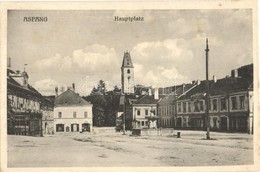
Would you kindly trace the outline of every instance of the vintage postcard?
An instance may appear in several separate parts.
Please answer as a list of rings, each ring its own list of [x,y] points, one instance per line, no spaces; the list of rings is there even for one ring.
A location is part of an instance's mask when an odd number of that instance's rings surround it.
[[[216,1],[188,1],[181,2],[82,2],[0,3],[1,11],[1,43],[1,167],[1,171],[87,171],[108,171],[130,170],[137,171],[169,171],[176,170],[199,171],[259,171],[259,147],[258,86],[259,70],[258,51],[257,0],[241,1],[224,0]]]

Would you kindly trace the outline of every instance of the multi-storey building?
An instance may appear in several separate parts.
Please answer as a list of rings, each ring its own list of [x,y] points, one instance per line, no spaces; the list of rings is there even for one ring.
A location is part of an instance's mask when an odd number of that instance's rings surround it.
[[[195,82],[195,81],[190,84],[184,84],[166,88],[173,88],[171,89],[167,89],[168,94],[158,102],[158,108],[159,122],[159,126],[165,128],[171,128],[175,126],[176,122],[176,100],[190,90],[196,86],[198,82]],[[171,90],[170,93],[169,92],[169,90]]]
[[[29,76],[26,72],[14,71],[10,69],[7,69],[7,95],[8,109],[7,113],[8,125],[8,134],[27,135],[42,135],[42,112],[40,108],[41,102],[45,100],[42,95],[31,86],[28,84],[28,80]]]
[[[239,71],[244,74],[243,69],[247,70],[251,67],[246,67],[240,68],[232,71],[232,76],[217,80],[218,79],[214,78],[210,82],[209,110],[210,128],[213,130],[231,131],[244,132],[252,133],[253,125],[253,80],[250,76],[253,71],[249,72],[250,75],[244,76],[239,76]],[[180,97],[177,101],[177,122],[176,127],[180,128],[205,129],[206,108],[205,104],[206,96],[206,92],[205,81],[202,81],[199,85],[192,89],[183,96]]]
[[[132,124],[134,128],[157,128],[158,126],[157,104],[161,97],[159,96],[158,89],[155,89],[154,94],[153,96],[151,91],[150,90],[148,95],[145,95],[140,98],[132,104],[132,112],[133,124]]]
[[[54,107],[54,133],[75,132],[93,131],[92,130],[92,104],[88,102],[81,97],[72,90],[68,88],[68,90],[64,92],[55,98]]]
[[[42,126],[43,134],[54,134],[54,118],[53,114],[54,106],[54,102],[55,96],[45,96],[45,101],[42,102],[40,106],[40,108],[42,112]]]

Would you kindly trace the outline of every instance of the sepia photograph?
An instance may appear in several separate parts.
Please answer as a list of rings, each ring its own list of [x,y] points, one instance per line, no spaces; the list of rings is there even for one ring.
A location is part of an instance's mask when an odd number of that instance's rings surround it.
[[[5,82],[1,86],[1,101],[7,102],[1,112],[6,117],[1,117],[1,144],[6,145],[0,149],[6,156],[5,161],[1,155],[1,162],[6,162],[7,169],[25,168],[78,167],[196,167],[254,166],[257,161],[256,155],[259,148],[256,144],[258,99],[258,61],[256,54],[255,8],[232,7],[220,2],[213,4],[215,8],[175,8],[164,6],[160,8],[135,8],[131,5],[123,4],[122,8],[81,8],[77,9],[41,8],[6,8],[6,33],[5,56],[1,56],[2,69],[1,76]],[[6,166],[1,163],[1,168]]]

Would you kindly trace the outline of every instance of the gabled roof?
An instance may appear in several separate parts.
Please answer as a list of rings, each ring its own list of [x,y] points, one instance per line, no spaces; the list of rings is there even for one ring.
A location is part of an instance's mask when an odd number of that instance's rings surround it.
[[[12,90],[19,91],[24,94],[26,94],[37,97],[41,99],[44,99],[42,95],[35,89],[30,85],[28,83],[28,87],[25,87],[21,85],[10,76],[8,76],[7,79],[7,89]],[[9,71],[10,72],[11,72],[10,68]]]
[[[166,102],[173,101],[177,99],[181,96],[185,96],[187,92],[188,92],[194,87],[196,87],[197,83],[195,82],[196,83],[188,84],[184,84],[171,87],[175,89],[172,89],[175,91],[171,93],[166,95],[165,97],[161,99],[159,103],[161,104],[162,102],[162,104]]]
[[[54,105],[57,106],[81,106],[92,105],[92,104],[88,102],[81,97],[73,91],[69,89],[68,90],[64,92],[57,97],[55,98]]]
[[[135,102],[134,101],[134,106],[136,104],[140,104],[144,105],[149,104],[157,104],[161,97],[162,99],[162,96],[159,97],[159,99],[154,99],[154,95],[146,95],[144,96]]]
[[[122,66],[121,68],[126,68],[124,67],[129,68],[134,68],[131,58],[130,53],[129,52],[125,52],[124,54]]]
[[[169,94],[162,98],[162,99],[157,103],[162,104],[166,102],[173,101],[177,99],[177,95],[174,93],[170,93],[172,94]]]
[[[189,91],[184,95],[179,98],[180,100],[185,99],[190,99],[192,96],[197,95],[204,95],[202,94],[206,93],[206,81],[201,81],[199,85],[195,86],[194,88]],[[213,81],[209,81],[210,83]]]
[[[247,79],[246,78],[236,77],[228,77],[217,80],[215,83],[213,80],[211,80],[209,81],[210,93],[211,96],[224,94],[228,94],[237,92],[250,90],[251,88],[252,83],[249,84]],[[200,84],[189,91],[184,95],[179,98],[180,100],[189,99],[193,97],[200,97],[205,95],[206,91],[206,82],[205,80],[200,82]]]
[[[246,91],[250,89],[250,85],[253,83],[248,83],[248,80],[246,78],[236,77],[227,77],[229,78],[224,78],[219,80],[211,86],[210,91],[210,95],[215,95],[227,93],[231,93],[243,91]]]

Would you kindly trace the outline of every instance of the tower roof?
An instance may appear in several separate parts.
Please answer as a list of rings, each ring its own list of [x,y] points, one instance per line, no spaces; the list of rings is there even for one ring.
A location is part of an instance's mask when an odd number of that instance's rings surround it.
[[[130,68],[134,68],[131,58],[131,57],[129,52],[125,52],[124,55],[122,66],[123,69],[125,67]]]

